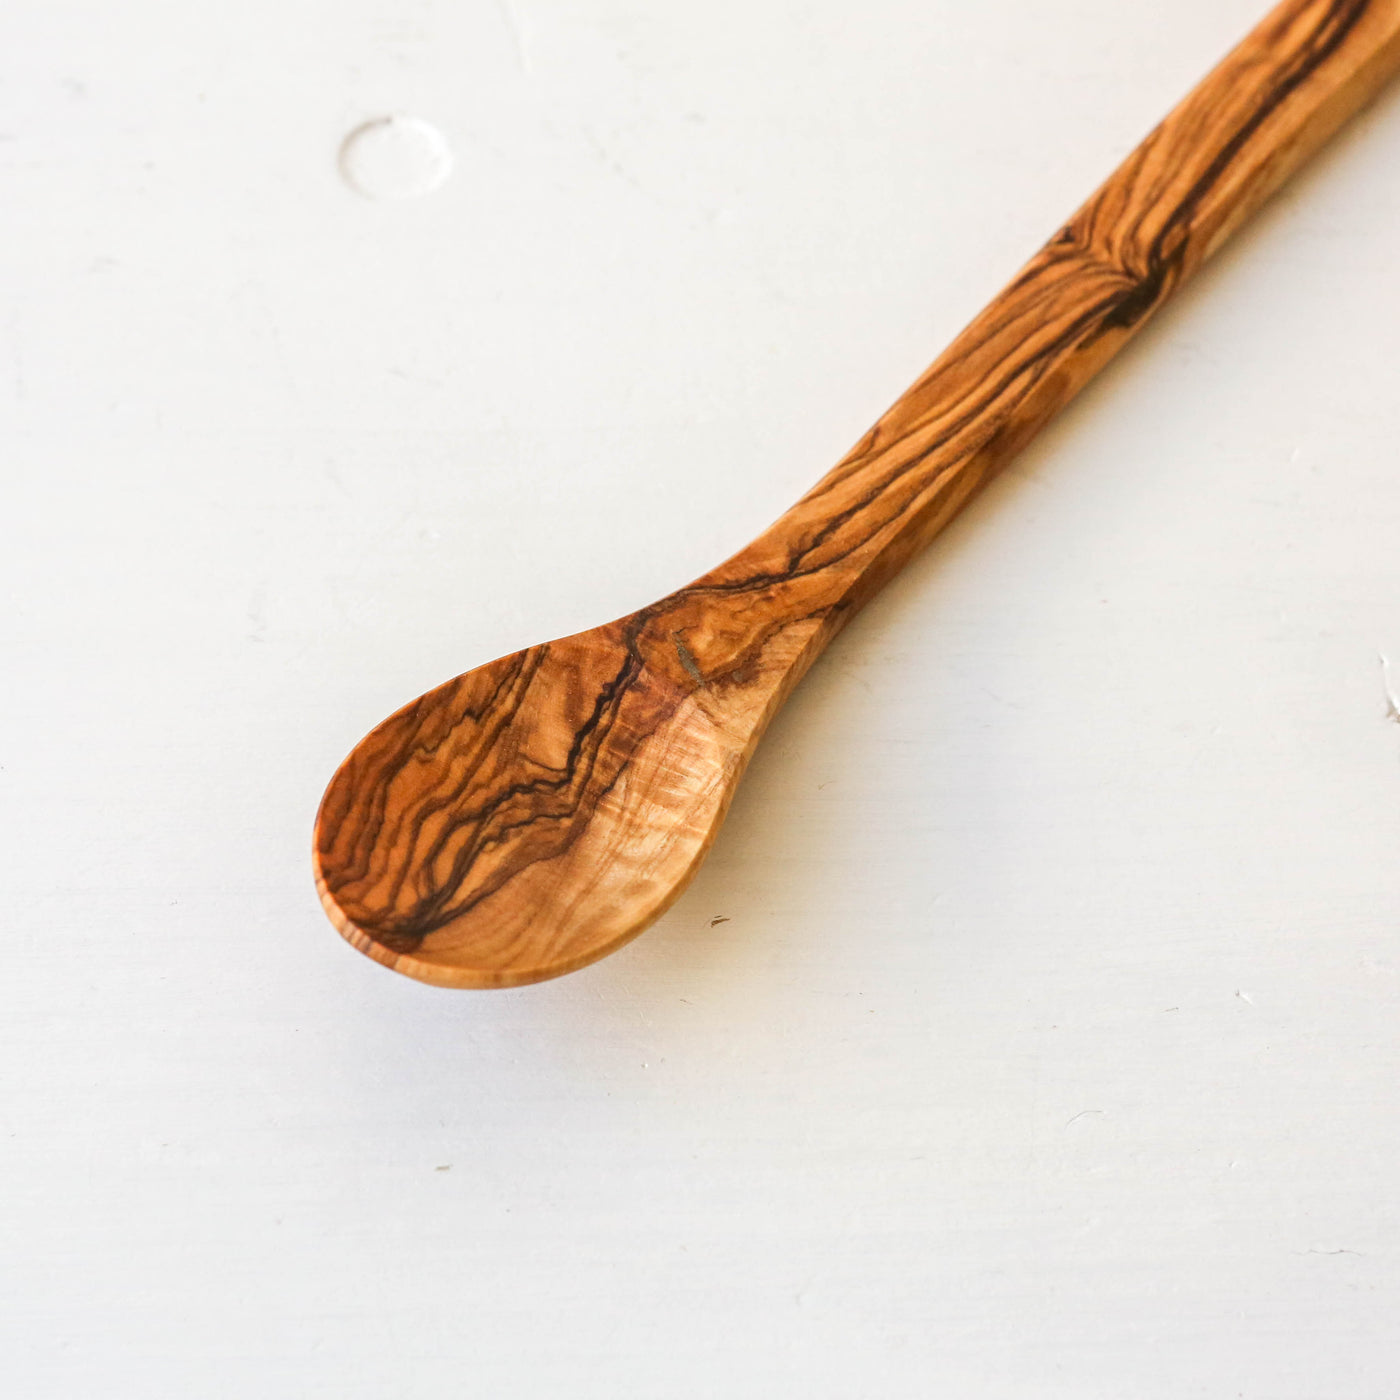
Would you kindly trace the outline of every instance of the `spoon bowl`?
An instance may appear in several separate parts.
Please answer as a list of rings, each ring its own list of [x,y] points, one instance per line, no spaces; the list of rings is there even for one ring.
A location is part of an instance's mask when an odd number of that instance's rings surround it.
[[[318,816],[314,860],[322,904],[343,935],[369,956],[422,980],[459,988],[509,986],[548,978],[590,963],[629,940],[670,905],[691,879],[714,837],[763,727],[800,671],[806,642],[822,630],[821,618],[745,640],[730,616],[741,594],[697,586],[608,625],[501,658],[438,687],[387,719],[359,744],[332,779]]]

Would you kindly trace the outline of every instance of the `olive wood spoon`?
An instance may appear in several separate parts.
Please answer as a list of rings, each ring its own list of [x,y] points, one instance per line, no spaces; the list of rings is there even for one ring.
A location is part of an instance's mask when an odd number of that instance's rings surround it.
[[[383,722],[355,748],[329,784],[316,822],[315,861],[319,893],[332,922],[355,947],[396,970],[440,986],[499,987],[538,981],[584,966],[631,939],[675,901],[708,850],[759,737],[793,686],[846,621],[956,514],[976,491],[1051,418],[1260,203],[1400,67],[1400,0],[1284,0],[1169,116],[837,466],[757,540],[692,584],[614,622],[501,658],[435,688]]]

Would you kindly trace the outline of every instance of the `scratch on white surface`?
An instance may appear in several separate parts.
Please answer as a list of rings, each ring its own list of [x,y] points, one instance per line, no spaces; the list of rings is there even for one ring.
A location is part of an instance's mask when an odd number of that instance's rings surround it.
[[[1252,1007],[1256,1005],[1251,996],[1245,992],[1237,989],[1234,994],[1236,998]]]
[[[387,371],[388,375],[407,383],[426,386],[432,388],[440,388],[444,386],[445,381],[441,378],[408,371],[396,366],[390,366]]]
[[[600,165],[639,193],[656,204],[661,205],[662,201],[622,164],[589,128],[580,123],[578,130],[593,151]]]
[[[1064,1125],[1066,1128],[1083,1117],[1093,1115],[1101,1116],[1106,1112],[1103,1110],[1095,1110],[1091,1109],[1081,1111],[1070,1118]]]
[[[246,635],[250,641],[263,642],[267,640],[267,585],[265,581],[259,581],[251,591],[245,617],[249,625]]]
[[[523,74],[529,77],[533,76],[533,66],[529,48],[511,0],[497,0],[497,7],[510,34],[520,68]]]
[[[26,383],[25,366],[19,322],[19,314],[16,310],[9,319],[8,336],[11,347],[11,377],[15,401],[23,401],[26,397]]]
[[[1386,717],[1393,722],[1400,723],[1400,702],[1390,676],[1390,664],[1387,657],[1382,653],[1378,653],[1381,669],[1382,683],[1387,705]]]
[[[251,278],[242,283],[236,293],[237,299],[251,310],[254,321],[261,324],[263,335],[281,379],[295,401],[300,399],[299,385],[284,347],[279,318],[266,284],[261,278]]]
[[[995,701],[1000,704],[1018,711],[1023,711],[1027,708],[1025,704],[1016,702],[1009,699],[986,686],[980,686],[979,689]]]
[[[353,499],[353,493],[347,486],[341,475],[339,470],[334,461],[327,459],[323,465],[323,474],[339,491],[347,499]]]

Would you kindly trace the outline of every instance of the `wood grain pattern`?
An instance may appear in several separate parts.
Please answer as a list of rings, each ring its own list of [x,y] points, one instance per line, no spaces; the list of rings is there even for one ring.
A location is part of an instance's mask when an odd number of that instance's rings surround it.
[[[1374,95],[1400,64],[1400,0],[1286,0],[1193,91],[837,466],[754,543],[695,582],[624,619],[494,661],[432,690],[378,726],[352,753],[330,783],[315,827],[317,887],[333,923],[356,947],[397,970],[439,985],[485,987],[537,981],[588,964],[637,934],[676,898],[704,857],[755,745],[785,696],[844,622],[951,518],[1015,451],[1035,434],[1300,162]]]

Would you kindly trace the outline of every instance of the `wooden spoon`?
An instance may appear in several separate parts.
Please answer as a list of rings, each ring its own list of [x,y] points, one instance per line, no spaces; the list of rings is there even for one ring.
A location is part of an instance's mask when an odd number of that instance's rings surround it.
[[[1049,420],[1258,205],[1400,67],[1400,0],[1285,0],[1166,119],[830,474],[751,545],[690,585],[617,621],[496,660],[432,690],[382,723],[355,748],[328,786],[316,824],[317,889],[333,923],[354,946],[396,970],[441,986],[500,987],[542,980],[586,965],[632,938],[676,900],[707,852],[760,735],[794,685],[844,623]]]

